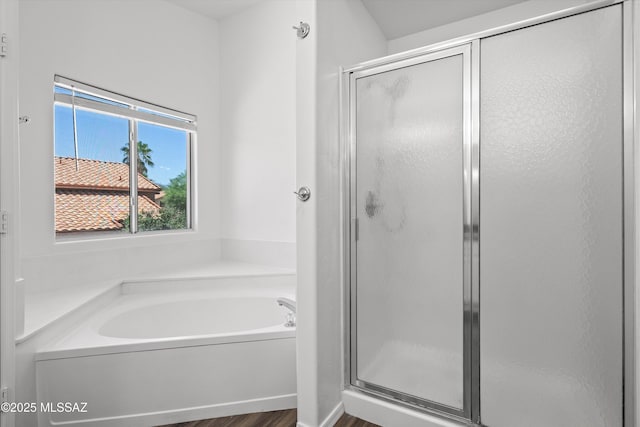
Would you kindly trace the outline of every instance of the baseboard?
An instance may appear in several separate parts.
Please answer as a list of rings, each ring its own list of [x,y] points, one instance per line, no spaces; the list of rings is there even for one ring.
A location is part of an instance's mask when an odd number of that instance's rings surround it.
[[[265,398],[234,402],[169,411],[135,414],[124,416],[95,419],[83,420],[81,425],[89,427],[147,427],[151,425],[164,425],[206,419],[260,412],[264,412],[297,408],[297,394],[290,394]],[[78,422],[71,421],[52,424],[41,424],[51,426],[77,426]]]
[[[342,402],[339,402],[333,410],[329,414],[319,425],[318,427],[333,427],[340,418],[344,413],[344,406]],[[297,422],[296,427],[312,427],[300,422]]]
[[[340,418],[344,412],[344,406],[341,400],[336,406],[320,425],[319,427],[333,427]]]

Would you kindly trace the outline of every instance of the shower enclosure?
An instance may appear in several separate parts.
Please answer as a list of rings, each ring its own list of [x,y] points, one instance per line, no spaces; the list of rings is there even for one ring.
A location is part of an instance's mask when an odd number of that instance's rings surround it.
[[[630,80],[630,5],[628,1],[597,7],[592,5],[445,44],[362,64],[344,71],[347,197],[346,201],[348,293],[347,387],[395,403],[458,421],[496,427],[543,426],[633,426],[633,295],[633,194]]]

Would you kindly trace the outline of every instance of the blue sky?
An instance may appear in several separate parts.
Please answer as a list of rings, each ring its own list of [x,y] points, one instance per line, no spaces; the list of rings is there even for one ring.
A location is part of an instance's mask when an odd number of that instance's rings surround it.
[[[123,158],[122,147],[128,144],[128,120],[103,114],[77,109],[76,112],[78,135],[79,158],[117,162],[121,162]],[[155,167],[148,167],[148,177],[155,182],[162,185],[167,185],[171,179],[186,170],[186,144],[187,132],[152,124],[138,122],[138,140],[148,144],[152,151],[151,157]],[[63,157],[74,157],[73,127],[71,107],[55,105],[55,155]]]

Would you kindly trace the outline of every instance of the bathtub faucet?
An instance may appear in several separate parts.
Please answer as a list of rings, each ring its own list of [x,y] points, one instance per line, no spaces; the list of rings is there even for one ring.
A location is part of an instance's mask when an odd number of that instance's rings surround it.
[[[295,320],[296,312],[296,302],[288,298],[281,297],[276,300],[279,306],[285,307],[290,311],[287,314],[287,318],[286,322],[284,326],[287,327],[294,327],[296,324],[296,318]]]

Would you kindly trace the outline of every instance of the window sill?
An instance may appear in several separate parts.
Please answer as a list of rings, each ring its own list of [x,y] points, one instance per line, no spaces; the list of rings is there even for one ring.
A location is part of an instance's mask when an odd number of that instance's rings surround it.
[[[181,230],[164,230],[141,232],[133,234],[124,232],[118,232],[111,235],[105,234],[104,232],[76,233],[71,233],[68,235],[55,236],[55,244],[84,243],[110,241],[123,241],[150,238],[156,238],[159,236],[180,236],[185,235],[189,236],[195,233],[195,229],[183,229]]]

